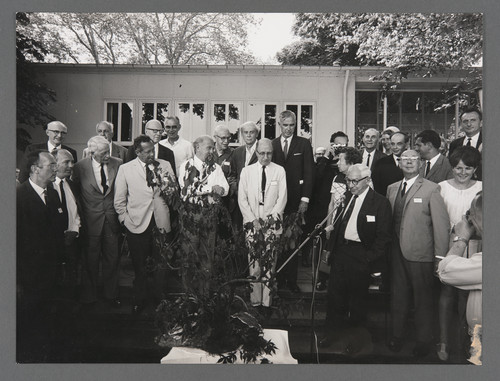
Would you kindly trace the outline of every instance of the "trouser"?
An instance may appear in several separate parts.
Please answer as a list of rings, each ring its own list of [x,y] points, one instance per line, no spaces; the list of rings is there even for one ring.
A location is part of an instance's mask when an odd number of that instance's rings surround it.
[[[432,340],[433,334],[433,327],[437,322],[435,310],[437,304],[436,302],[439,294],[436,289],[437,281],[434,275],[434,262],[417,262],[409,261],[403,257],[399,243],[397,239],[393,242],[392,259],[392,300],[391,307],[392,325],[393,336],[400,338],[404,337],[405,328],[411,306],[412,294],[415,313],[416,339],[419,342],[428,343]]]
[[[144,232],[137,234],[131,232],[127,230],[127,239],[135,275],[133,283],[134,295],[134,300],[136,304],[143,303],[146,299],[148,295],[147,288],[147,282],[148,274],[146,268],[146,264],[147,260],[151,259],[158,255],[158,247],[154,244],[153,230],[156,226],[153,215],[150,222]],[[153,294],[156,299],[161,300],[164,296],[165,277],[166,269],[158,267],[154,269],[154,285]]]
[[[100,235],[89,235],[88,240],[88,245],[83,265],[81,302],[86,303],[95,302],[97,299],[97,289],[99,277],[99,263],[101,258],[102,260],[103,296],[108,299],[113,299],[118,296],[119,262],[118,233],[113,231],[106,218]]]
[[[352,243],[351,240],[349,244],[338,243],[334,249],[329,281],[328,286],[328,299],[326,319],[326,329],[330,331],[343,326],[347,320],[352,324],[356,325],[365,323],[367,312],[367,307],[368,289],[370,281],[370,274],[368,262],[366,255],[366,250],[361,243]]]

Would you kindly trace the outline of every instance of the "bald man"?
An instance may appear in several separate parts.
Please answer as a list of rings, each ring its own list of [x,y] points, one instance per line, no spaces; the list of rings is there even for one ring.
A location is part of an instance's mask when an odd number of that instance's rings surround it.
[[[66,149],[72,154],[75,164],[77,161],[77,154],[75,150],[63,144],[62,144],[67,134],[68,130],[65,124],[59,121],[54,121],[47,124],[45,128],[46,135],[48,136],[48,141],[43,143],[29,145],[26,149],[24,157],[20,169],[19,180],[21,183],[27,180],[29,176],[28,170],[26,167],[26,157],[32,152],[40,150],[46,150],[51,153],[55,153],[55,150],[60,149]]]

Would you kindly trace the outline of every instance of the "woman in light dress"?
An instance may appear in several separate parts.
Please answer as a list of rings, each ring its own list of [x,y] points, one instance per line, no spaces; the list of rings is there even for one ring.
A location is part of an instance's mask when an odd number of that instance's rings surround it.
[[[482,190],[482,182],[474,179],[474,175],[477,169],[481,164],[481,156],[478,150],[469,146],[464,146],[456,149],[452,154],[450,158],[450,163],[453,169],[453,178],[439,183],[441,189],[441,193],[447,208],[452,228],[459,222],[469,209],[472,201],[478,192]],[[439,303],[439,311],[440,341],[437,352],[439,358],[444,361],[448,360],[449,356],[449,333],[453,315],[453,307],[459,298],[457,289],[448,285],[442,284]],[[468,252],[473,253],[480,251],[480,240],[471,240],[461,256],[468,256]],[[450,239],[452,240],[457,236],[453,233]]]

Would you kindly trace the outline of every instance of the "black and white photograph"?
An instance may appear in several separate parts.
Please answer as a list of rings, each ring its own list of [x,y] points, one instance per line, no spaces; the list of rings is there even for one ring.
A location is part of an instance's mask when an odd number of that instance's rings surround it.
[[[15,362],[19,367],[42,364],[160,364],[167,373],[173,364],[226,364],[268,364],[348,366],[395,365],[439,369],[480,369],[497,347],[483,344],[483,210],[490,204],[483,202],[483,181],[491,181],[482,160],[488,149],[489,128],[483,129],[494,101],[483,96],[483,64],[488,57],[485,43],[488,14],[471,9],[436,12],[372,12],[217,12],[15,11],[15,199],[14,280]],[[485,328],[485,342],[497,335]]]

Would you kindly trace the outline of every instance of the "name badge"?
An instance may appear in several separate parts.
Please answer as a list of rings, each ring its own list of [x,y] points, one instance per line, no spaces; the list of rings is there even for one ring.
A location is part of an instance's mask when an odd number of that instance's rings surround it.
[[[371,215],[367,215],[366,218],[367,218],[367,222],[374,222],[376,221],[375,216]]]
[[[299,183],[299,184],[303,184],[304,182],[304,180],[300,180]]]
[[[272,180],[271,183],[271,185],[277,185],[278,184],[277,180]]]
[[[63,212],[62,208],[58,208],[58,213],[62,214]]]
[[[414,203],[420,203],[421,205],[422,201],[422,198],[414,198]]]

